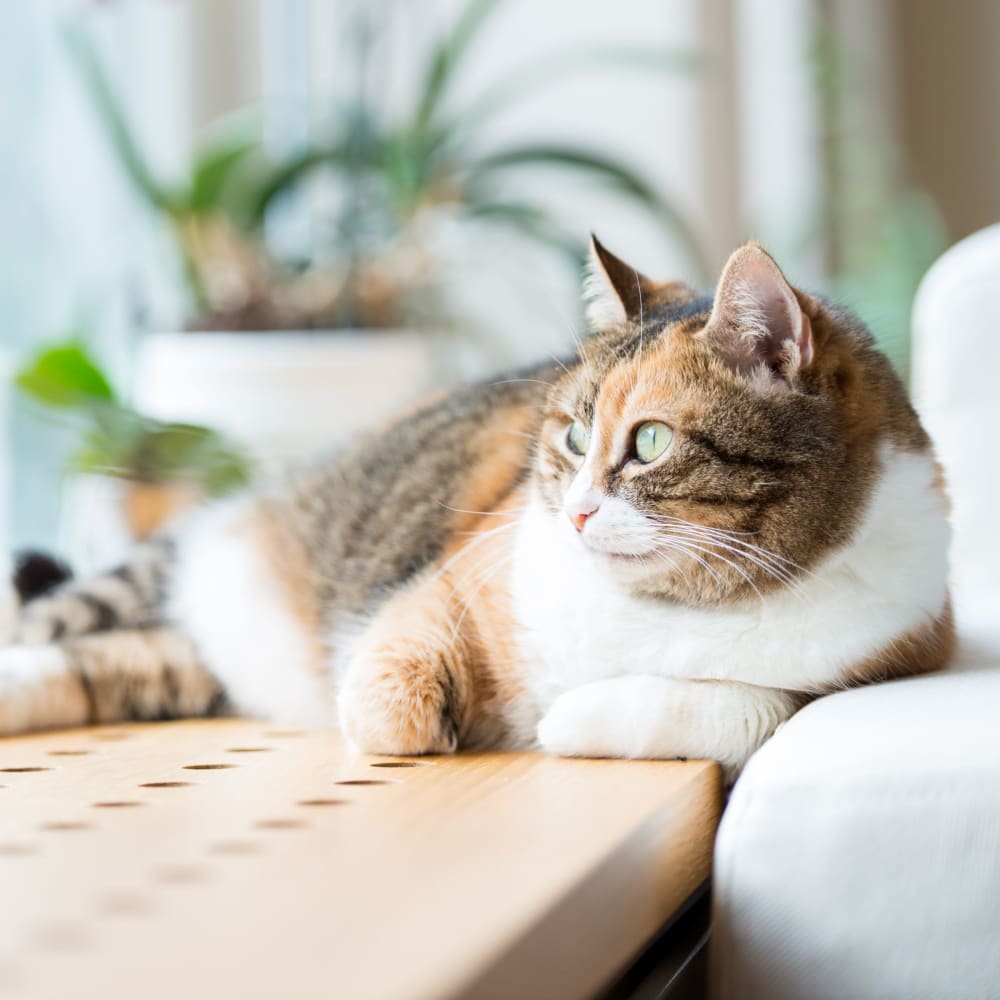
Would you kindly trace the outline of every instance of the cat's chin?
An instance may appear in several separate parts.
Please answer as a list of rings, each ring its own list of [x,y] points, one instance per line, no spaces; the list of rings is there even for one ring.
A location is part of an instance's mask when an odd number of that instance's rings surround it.
[[[638,577],[643,577],[649,574],[650,568],[648,553],[637,553],[600,549],[584,542],[583,547],[595,564],[604,567],[610,572],[614,573],[631,581]]]
[[[593,556],[599,559],[616,564],[629,565],[627,564],[637,565],[642,564],[645,555],[633,553],[607,551],[586,546],[586,550]]]
[[[596,568],[617,586],[623,588],[637,596],[661,598],[682,599],[678,589],[678,582],[670,579],[663,566],[650,557],[650,553],[634,553],[610,551],[596,548],[583,542],[583,547],[589,559]]]

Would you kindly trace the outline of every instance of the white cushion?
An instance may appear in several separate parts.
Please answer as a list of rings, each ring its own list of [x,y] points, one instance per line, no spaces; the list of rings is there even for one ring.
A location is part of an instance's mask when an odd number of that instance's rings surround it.
[[[1000,490],[1000,224],[977,233],[950,249],[930,270],[921,285],[914,308],[912,385],[914,401],[945,469],[953,505],[952,583],[960,622],[997,620],[1000,603],[1000,545],[997,541],[995,513]]]
[[[983,998],[1000,996],[1000,727],[997,723],[1000,689],[999,636],[991,643],[968,640],[956,668],[947,673],[850,691],[818,700],[794,717],[752,759],[733,792],[716,844],[712,962],[714,997],[741,1000],[830,1000]]]
[[[958,244],[934,266],[922,285],[916,304],[913,376],[915,401],[945,467],[953,503],[952,581],[961,638],[959,658],[946,673],[845,692],[816,701],[790,720],[750,762],[734,790],[716,844],[711,974],[713,996],[721,1000],[824,1000],[1000,998],[1000,553],[992,515],[1000,494],[1000,319],[1000,225]]]

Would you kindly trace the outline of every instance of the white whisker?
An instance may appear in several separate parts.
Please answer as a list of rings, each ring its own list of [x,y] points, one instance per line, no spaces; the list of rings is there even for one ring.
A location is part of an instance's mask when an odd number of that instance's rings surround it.
[[[504,379],[492,382],[491,385],[496,386],[508,384],[529,383],[543,385],[549,388],[554,388],[554,384],[545,380],[530,378],[511,378],[509,379]]]
[[[487,531],[479,533],[479,537],[461,548],[445,561],[443,565],[438,568],[430,579],[430,583],[435,581],[448,572],[452,565],[460,559],[469,555],[486,542],[495,536],[518,525],[517,519],[505,524],[500,525]]]
[[[642,358],[644,337],[644,307],[641,282],[638,271],[634,271],[635,278],[639,302],[639,345],[633,370],[632,393],[637,389]]]
[[[462,624],[471,607],[472,601],[484,587],[488,585],[497,574],[508,567],[513,558],[513,553],[509,553],[494,564],[491,564],[485,575],[481,575],[474,589],[465,597],[459,597],[463,605],[463,610],[452,629],[452,637],[455,638],[459,633]]]
[[[715,550],[711,548],[700,546],[686,538],[681,538],[674,535],[670,540],[680,544],[676,547],[684,549],[694,558],[693,551],[701,552],[718,560],[731,568],[738,573],[761,599],[763,595],[751,577],[744,569]],[[703,565],[708,568],[707,561],[702,560]],[[716,573],[716,577],[721,583],[721,577]]]
[[[518,513],[526,509],[527,505],[521,505],[515,508],[509,508],[499,511],[489,511],[466,509],[454,507],[438,500],[438,505],[444,509],[457,513],[463,514],[487,516],[508,516],[512,514]]]

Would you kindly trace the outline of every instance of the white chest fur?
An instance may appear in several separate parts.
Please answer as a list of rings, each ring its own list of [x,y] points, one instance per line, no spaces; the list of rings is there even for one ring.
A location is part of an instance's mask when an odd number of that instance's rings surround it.
[[[930,487],[936,473],[931,456],[889,451],[883,455],[883,474],[851,544],[831,555],[795,586],[733,608],[696,609],[629,595],[612,577],[604,560],[587,551],[565,517],[548,513],[538,504],[530,504],[523,518],[515,551],[513,589],[530,687],[543,712],[561,692],[590,681],[626,674],[733,680],[771,687],[809,690],[836,682],[844,671],[940,613],[946,596],[948,528],[944,499]]]

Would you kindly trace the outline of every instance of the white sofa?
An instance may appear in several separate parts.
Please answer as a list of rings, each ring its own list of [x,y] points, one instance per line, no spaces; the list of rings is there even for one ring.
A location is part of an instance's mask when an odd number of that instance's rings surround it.
[[[953,504],[952,578],[961,643],[957,660],[947,672],[838,694],[813,703],[787,723],[749,764],[734,791],[719,832],[716,849],[710,975],[714,1000],[870,1000],[977,1000],[1000,997],[1000,228],[998,224],[960,243],[936,262],[921,286],[914,312],[914,399],[947,472]]]

